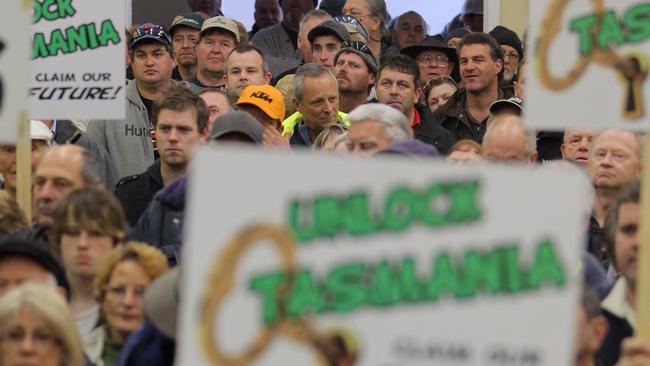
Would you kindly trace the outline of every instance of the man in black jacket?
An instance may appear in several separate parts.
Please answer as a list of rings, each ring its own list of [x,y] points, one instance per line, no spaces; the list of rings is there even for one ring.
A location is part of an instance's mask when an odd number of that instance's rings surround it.
[[[415,134],[415,138],[435,146],[441,154],[446,154],[455,142],[454,136],[448,131],[432,120],[432,115],[429,109],[417,102],[422,94],[418,67],[414,60],[404,55],[395,55],[385,60],[382,64],[378,74],[378,81],[376,87],[377,101],[401,111],[406,117]]]
[[[207,134],[207,125],[209,112],[205,103],[200,97],[193,94],[186,88],[182,86],[175,86],[162,99],[155,102],[153,107],[152,120],[155,130],[160,159],[153,164],[143,173],[122,178],[117,184],[115,194],[122,204],[129,224],[133,226],[149,204],[156,193],[165,185],[173,180],[185,175],[192,151],[199,144],[205,141]]]
[[[434,114],[434,121],[446,128],[458,139],[470,139],[481,143],[486,130],[486,122],[490,114],[489,106],[498,99],[507,99],[513,96],[513,91],[499,88],[499,81],[502,77],[503,71],[503,52],[496,41],[492,36],[482,33],[472,33],[465,36],[459,45],[459,58],[461,78],[464,82],[465,88],[458,90],[447,103]]]

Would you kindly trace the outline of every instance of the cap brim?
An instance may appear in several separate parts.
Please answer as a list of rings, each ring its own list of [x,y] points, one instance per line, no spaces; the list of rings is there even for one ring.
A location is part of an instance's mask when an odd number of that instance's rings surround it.
[[[499,100],[492,103],[489,108],[490,112],[490,113],[494,114],[495,113],[502,108],[505,107],[509,106],[514,108],[522,113],[523,113],[523,107],[520,105],[516,103],[509,100]]]
[[[458,62],[458,57],[456,49],[447,47],[430,46],[422,45],[414,45],[403,48],[400,52],[414,59],[418,56],[417,55],[425,51],[434,50],[442,52],[453,62],[457,64]]]
[[[156,328],[166,336],[172,339],[176,339],[177,320],[179,307],[180,273],[179,266],[170,270],[156,279],[146,290],[144,297],[144,306],[145,312],[148,318]]]
[[[129,47],[131,50],[139,43],[145,40],[153,40],[167,46],[169,43],[157,36],[147,35],[143,35],[132,41]]]

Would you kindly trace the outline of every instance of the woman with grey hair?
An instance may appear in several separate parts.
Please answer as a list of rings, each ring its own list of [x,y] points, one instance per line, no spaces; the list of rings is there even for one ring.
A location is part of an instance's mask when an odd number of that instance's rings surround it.
[[[42,366],[84,366],[84,360],[82,343],[73,319],[65,300],[54,288],[34,283],[26,283],[11,290],[0,298],[0,365],[32,364]]]

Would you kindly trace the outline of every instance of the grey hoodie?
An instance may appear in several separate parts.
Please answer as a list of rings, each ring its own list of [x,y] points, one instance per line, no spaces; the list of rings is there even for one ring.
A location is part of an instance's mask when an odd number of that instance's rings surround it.
[[[119,178],[144,172],[154,161],[153,146],[150,135],[151,125],[146,108],[141,99],[134,79],[127,83],[125,91],[126,101],[126,120],[92,120],[88,125],[87,133],[93,137],[97,143],[105,147],[114,162]]]

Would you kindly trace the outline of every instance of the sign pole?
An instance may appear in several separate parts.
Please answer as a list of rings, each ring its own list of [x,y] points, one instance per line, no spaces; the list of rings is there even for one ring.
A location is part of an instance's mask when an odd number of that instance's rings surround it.
[[[28,221],[31,223],[32,219],[31,172],[31,149],[30,124],[25,113],[20,113],[19,132],[18,142],[16,146],[17,189],[16,196],[18,205],[23,211]]]
[[[639,246],[638,268],[635,311],[637,318],[637,324],[636,335],[650,342],[650,224],[650,183],[650,167],[645,167],[642,172],[641,185],[641,219],[640,226],[641,234]],[[650,162],[650,133],[644,134],[642,162]]]

